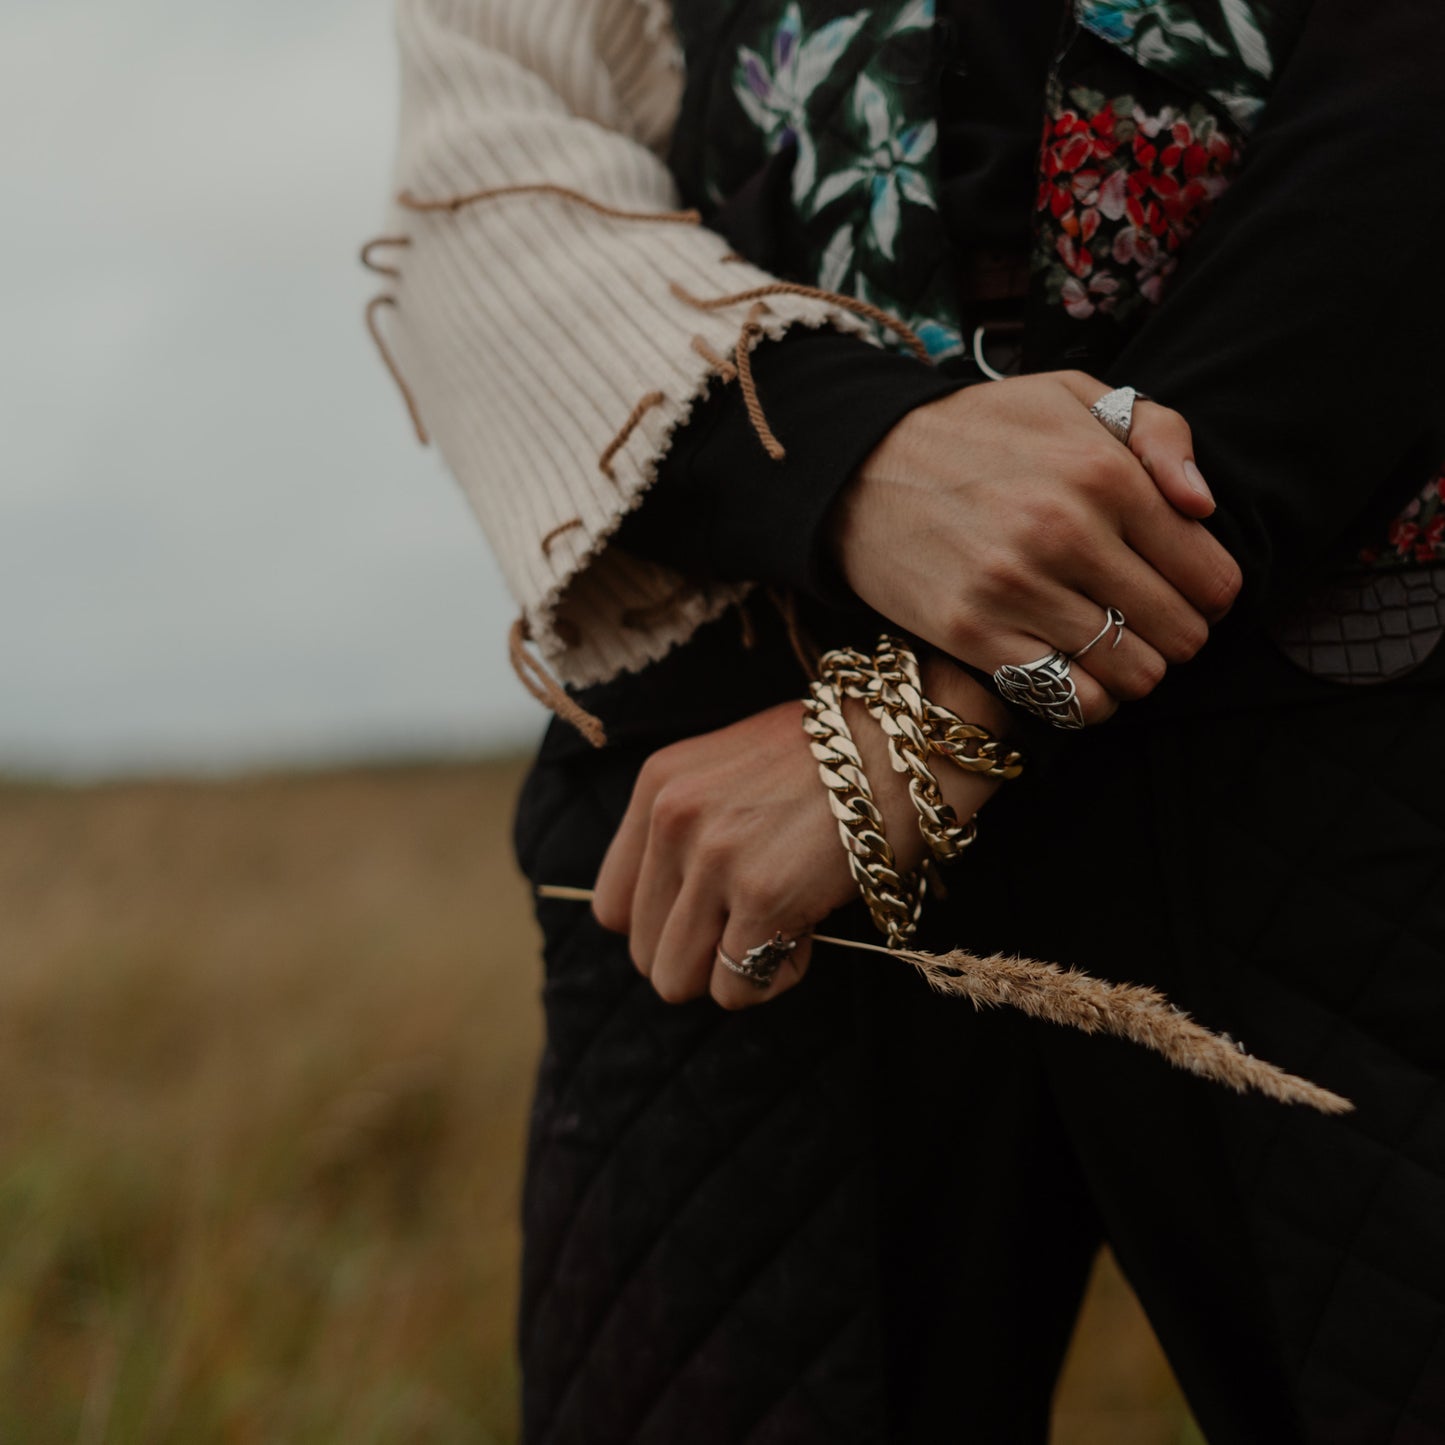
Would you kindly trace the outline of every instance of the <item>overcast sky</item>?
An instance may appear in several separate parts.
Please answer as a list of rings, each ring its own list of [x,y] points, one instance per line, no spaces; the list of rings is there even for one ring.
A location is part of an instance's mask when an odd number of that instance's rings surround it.
[[[503,637],[512,612],[478,527],[435,455],[419,450],[359,320],[372,284],[353,257],[384,213],[396,101],[389,0],[46,0],[0,0],[0,151],[5,200],[0,252],[0,767],[80,771],[212,767],[525,743],[539,735],[545,716],[510,676]]]

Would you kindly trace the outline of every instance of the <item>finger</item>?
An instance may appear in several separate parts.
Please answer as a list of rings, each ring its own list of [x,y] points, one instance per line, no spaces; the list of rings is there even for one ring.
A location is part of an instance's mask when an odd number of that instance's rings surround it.
[[[1022,632],[1003,632],[993,645],[996,649],[974,664],[993,674],[1005,664],[1023,665],[1040,660],[1056,650],[1056,644]],[[1070,663],[1069,676],[1073,684],[1084,723],[1091,726],[1105,721],[1117,711],[1118,702],[1086,668]]]
[[[655,990],[666,1002],[683,1003],[707,993],[716,960],[716,948],[725,928],[727,913],[721,897],[713,888],[711,878],[684,881],[656,945],[650,978]]]
[[[665,837],[654,816],[631,904],[629,935],[630,953],[634,963],[645,976],[651,977],[657,952],[657,945],[683,887],[684,873],[681,860],[685,856],[671,837]]]
[[[1241,571],[1227,549],[1198,522],[1182,516],[1161,501],[1159,506],[1146,502],[1124,519],[1123,540],[1155,569],[1208,621],[1217,622],[1228,612],[1238,594],[1242,581]]]
[[[1141,399],[1134,402],[1128,447],[1150,475],[1163,496],[1186,517],[1203,518],[1213,514],[1215,501],[1194,460],[1192,432],[1183,415],[1159,403]],[[1071,371],[1056,373],[1060,383],[1085,406],[1091,408],[1114,388],[1085,373]]]
[[[1140,556],[1127,541],[1115,538],[1103,548],[1097,558],[1082,559],[1075,583],[1077,589],[1103,606],[1113,606],[1124,614],[1130,630],[1171,665],[1186,662],[1193,658],[1208,640],[1209,626],[1204,616],[1147,560]],[[1160,498],[1155,501],[1181,525],[1198,528],[1199,524],[1177,517]]]
[[[794,939],[794,945],[767,986],[763,987],[728,968],[715,954],[718,944],[714,944],[710,989],[711,996],[723,1008],[733,1010],[752,1007],[776,998],[801,982],[806,973],[811,958],[812,938],[806,931],[790,933],[784,928],[784,937]],[[721,946],[733,959],[742,960],[748,950],[773,938],[778,930],[777,920],[765,920],[739,913],[729,917],[721,935]]]
[[[1208,517],[1215,509],[1215,501],[1195,462],[1192,432],[1184,417],[1170,408],[1154,402],[1141,400],[1135,404],[1128,446],[1151,476],[1163,497],[1184,516],[1196,519]]]
[[[630,931],[632,902],[649,834],[653,800],[660,785],[657,765],[650,758],[637,778],[623,819],[609,846],[594,884],[592,910],[600,925],[609,931],[626,934]]]
[[[1140,400],[1134,405],[1129,448],[1156,484],[1157,499],[1169,504],[1160,508],[1147,499],[1125,514],[1125,540],[1152,564],[1208,621],[1217,622],[1229,611],[1243,583],[1239,567],[1221,543],[1196,523],[1214,512],[1216,503],[1194,460],[1192,431],[1183,415],[1156,402]],[[1081,373],[1067,373],[1069,390],[1092,406],[1105,392],[1101,384]]]
[[[1059,586],[1048,600],[1053,623],[1047,630],[1071,659],[1076,688],[1082,689],[1084,673],[1117,701],[1134,701],[1148,695],[1163,679],[1168,668],[1165,658],[1129,625],[1128,614],[1119,609],[1125,620],[1122,629],[1110,621],[1109,610],[1118,604],[1087,597]]]

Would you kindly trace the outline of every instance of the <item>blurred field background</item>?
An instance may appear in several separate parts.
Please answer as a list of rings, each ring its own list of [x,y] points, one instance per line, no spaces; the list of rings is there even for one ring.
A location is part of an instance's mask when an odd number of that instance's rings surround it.
[[[539,1039],[536,944],[524,886],[512,863],[507,828],[523,765],[506,761],[259,776],[231,781],[133,781],[83,786],[0,784],[0,1440],[25,1445],[502,1445],[516,1438],[511,1330],[519,1163],[532,1066]],[[1095,1280],[1056,1408],[1059,1445],[1201,1445],[1129,1291],[1105,1262]]]

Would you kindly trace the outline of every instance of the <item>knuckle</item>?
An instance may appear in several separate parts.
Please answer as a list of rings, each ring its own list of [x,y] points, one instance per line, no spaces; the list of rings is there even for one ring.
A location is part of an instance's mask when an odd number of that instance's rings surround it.
[[[689,1002],[700,996],[703,990],[699,983],[685,972],[668,970],[660,973],[652,979],[652,985],[659,998],[665,1003],[676,1005]]]
[[[1026,529],[1035,551],[1047,561],[1059,560],[1074,554],[1088,529],[1078,508],[1058,494],[1032,499],[1019,507],[1019,520]]]
[[[1192,614],[1177,621],[1174,625],[1165,646],[1161,650],[1167,661],[1180,663],[1190,661],[1204,646],[1209,634],[1208,624],[1197,614]]]
[[[987,604],[996,605],[1014,599],[1026,588],[1027,574],[1019,559],[1011,551],[1001,548],[993,548],[988,551],[977,565],[974,579],[976,592]]]
[[[726,832],[717,828],[705,828],[699,837],[694,840],[689,855],[689,869],[694,868],[703,876],[713,876],[727,872],[737,851],[737,844]]]
[[[755,872],[738,876],[731,890],[732,911],[753,918],[770,919],[780,912],[781,890],[777,879]]]
[[[730,1012],[738,1011],[747,1007],[753,1000],[748,998],[725,982],[715,979],[709,991],[712,999],[721,1008]]]
[[[701,803],[694,790],[678,779],[663,786],[654,800],[651,818],[652,826],[664,841],[677,841],[686,836],[693,827],[701,812]]]
[[[672,774],[672,747],[665,747],[651,754],[645,759],[639,772],[634,792],[654,792],[661,788]]]
[[[1167,671],[1167,664],[1157,653],[1138,660],[1130,669],[1119,690],[1129,700],[1138,700],[1149,695],[1163,681]]]
[[[973,609],[962,609],[944,626],[942,641],[948,652],[955,657],[966,659],[979,655],[986,644],[988,633],[981,615]]]
[[[592,901],[591,908],[597,923],[605,930],[616,933],[626,932],[627,914],[622,900],[614,896],[609,892],[598,892]]]
[[[1113,506],[1129,493],[1138,463],[1117,443],[1108,441],[1105,433],[1105,443],[1094,445],[1079,455],[1075,484],[1076,490],[1095,505]]]
[[[1082,703],[1082,709],[1086,726],[1094,726],[1107,721],[1117,712],[1119,704],[1114,697],[1100,689],[1095,696]]]
[[[1202,590],[1201,602],[1212,615],[1219,616],[1226,612],[1238,597],[1243,582],[1242,573],[1236,562],[1227,555],[1206,582]]]
[[[1143,685],[1145,693],[1151,692],[1163,682],[1167,672],[1167,664],[1163,657],[1155,653],[1141,659],[1137,669],[1137,673]]]

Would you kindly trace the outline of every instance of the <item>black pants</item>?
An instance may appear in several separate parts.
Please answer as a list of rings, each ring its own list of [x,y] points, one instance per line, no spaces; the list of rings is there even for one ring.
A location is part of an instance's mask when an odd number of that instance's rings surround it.
[[[1107,1239],[1140,1297],[1211,1445],[1439,1445],[1445,1433],[1445,668],[1369,691],[1310,687],[1290,702],[1105,727],[1075,738],[1041,778],[1010,784],[983,814],[980,841],[954,871],[950,899],[932,906],[922,946],[1015,950],[1158,986],[1209,1025],[1355,1099],[1357,1113],[1333,1120],[1197,1082],[1139,1049],[931,996],[902,963],[820,947],[806,985],[755,1011],[663,1005],[583,905],[544,901],[547,1028],[528,1158],[521,1347],[527,1445],[697,1445],[1046,1440],[1052,1387],[1095,1248]],[[774,641],[738,658],[752,691],[723,705],[701,660],[736,647],[718,623],[704,640],[608,696],[617,744],[594,754],[554,725],[520,801],[518,855],[531,880],[591,884],[643,758],[662,741],[801,692],[799,675]],[[830,921],[829,931],[872,936],[857,905]]]

